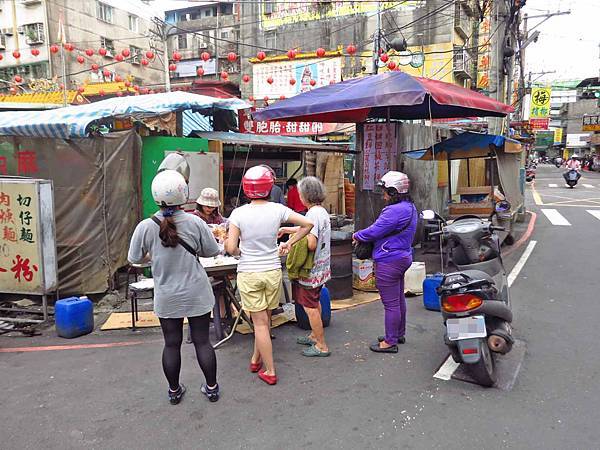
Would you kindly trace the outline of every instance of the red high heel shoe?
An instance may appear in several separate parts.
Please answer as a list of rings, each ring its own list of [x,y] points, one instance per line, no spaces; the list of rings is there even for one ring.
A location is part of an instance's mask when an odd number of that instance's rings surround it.
[[[267,375],[264,370],[258,372],[258,377],[266,383],[270,385],[274,385],[276,384],[278,379],[276,375]]]
[[[260,360],[256,363],[250,363],[249,368],[250,372],[255,373],[259,372],[262,367],[263,364],[261,360]]]

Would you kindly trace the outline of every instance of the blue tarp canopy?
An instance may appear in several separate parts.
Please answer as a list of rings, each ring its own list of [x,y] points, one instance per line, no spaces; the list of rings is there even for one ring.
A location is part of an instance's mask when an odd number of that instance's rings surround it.
[[[94,103],[43,111],[20,111],[0,112],[0,135],[6,135],[70,139],[86,137],[89,132],[88,127],[96,121],[108,118],[120,118],[127,117],[138,118],[161,115],[172,112],[189,110],[207,115],[211,115],[214,109],[238,110],[251,107],[245,102],[236,98],[224,99],[177,91],[176,92],[152,94],[139,96],[117,97]]]
[[[483,134],[472,132],[465,132],[434,145],[435,155],[435,160],[474,158],[485,157],[489,155],[491,150],[500,149],[507,153],[517,153],[521,151],[521,144],[517,141],[497,135],[487,134]],[[414,159],[432,160],[432,148],[428,148],[406,152],[402,154]]]

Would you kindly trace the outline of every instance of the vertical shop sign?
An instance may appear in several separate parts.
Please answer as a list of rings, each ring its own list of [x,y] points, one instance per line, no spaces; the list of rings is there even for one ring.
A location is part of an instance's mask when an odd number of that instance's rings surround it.
[[[364,131],[363,160],[363,169],[362,186],[363,190],[374,190],[376,181],[380,180],[386,172],[390,170],[391,165],[391,161],[395,159],[397,154],[397,145],[394,124],[364,124]]]

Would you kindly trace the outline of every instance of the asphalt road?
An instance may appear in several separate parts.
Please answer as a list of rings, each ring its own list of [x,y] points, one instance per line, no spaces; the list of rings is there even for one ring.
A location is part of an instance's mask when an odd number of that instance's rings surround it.
[[[212,405],[198,392],[202,379],[190,346],[185,346],[182,380],[189,388],[185,399],[179,406],[168,405],[160,361],[161,345],[159,332],[147,329],[135,335],[128,331],[88,335],[66,344],[141,342],[132,346],[54,351],[0,353],[0,448],[193,449],[233,448],[264,449],[301,448],[337,449],[404,448],[408,449],[441,448],[591,449],[600,447],[600,360],[595,339],[600,313],[599,240],[600,220],[587,210],[600,211],[600,175],[588,174],[573,191],[563,187],[561,172],[552,166],[540,166],[535,187],[537,200],[545,205],[535,205],[532,188],[528,188],[528,207],[538,215],[532,239],[538,242],[511,289],[515,315],[515,336],[527,345],[527,355],[512,391],[483,388],[456,380],[442,381],[432,377],[447,354],[442,338],[443,332],[440,315],[423,309],[420,297],[409,299],[408,341],[397,355],[379,355],[369,352],[368,345],[382,330],[382,307],[377,303],[334,314],[332,325],[326,331],[333,354],[329,359],[305,359],[294,341],[299,331],[291,325],[276,329],[275,351],[280,383],[274,387],[267,386],[246,370],[252,337],[239,335],[217,352],[223,399]],[[0,347],[65,344],[63,339],[45,337],[33,339],[0,337]],[[554,225],[542,210],[555,209],[570,225]],[[506,259],[509,271],[521,255],[525,245]]]

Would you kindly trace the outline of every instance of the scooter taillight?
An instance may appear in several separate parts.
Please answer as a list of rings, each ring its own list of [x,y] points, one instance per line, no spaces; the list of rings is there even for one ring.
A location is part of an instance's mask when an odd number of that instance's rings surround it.
[[[472,294],[459,294],[446,297],[442,299],[442,307],[445,312],[465,312],[477,308],[482,305],[483,302],[482,299]]]

